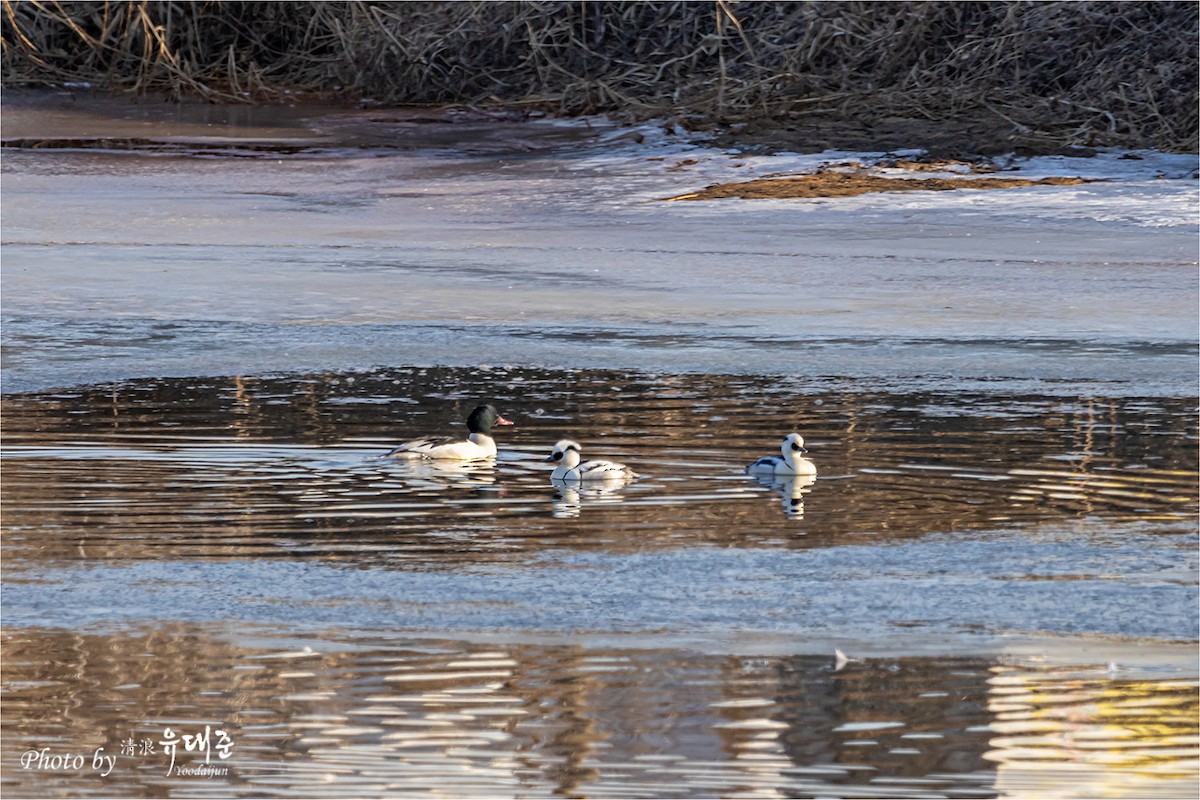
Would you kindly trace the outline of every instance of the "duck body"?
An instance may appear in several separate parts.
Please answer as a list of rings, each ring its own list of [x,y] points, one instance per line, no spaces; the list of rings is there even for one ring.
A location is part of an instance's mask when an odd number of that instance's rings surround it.
[[[555,444],[550,456],[546,460],[557,464],[551,475],[552,482],[591,482],[628,480],[638,475],[626,465],[615,462],[599,460],[581,461],[581,446],[572,440],[561,440]]]
[[[781,455],[764,457],[757,460],[749,465],[746,470],[749,473],[759,475],[774,475],[787,476],[806,475],[815,476],[817,472],[815,464],[802,456],[808,452],[804,445],[803,437],[796,433],[791,433],[781,443]]]
[[[495,425],[513,425],[511,421],[504,419],[492,405],[482,405],[475,408],[466,421],[471,434],[465,440],[453,437],[443,438],[420,438],[403,443],[386,454],[385,458],[420,458],[442,460],[469,461],[495,457],[497,450],[495,440],[489,435]]]
[[[476,460],[494,457],[498,451],[493,437],[483,434],[472,434],[465,440],[452,438],[422,438],[403,443],[385,455],[390,458],[424,458],[442,460]]]

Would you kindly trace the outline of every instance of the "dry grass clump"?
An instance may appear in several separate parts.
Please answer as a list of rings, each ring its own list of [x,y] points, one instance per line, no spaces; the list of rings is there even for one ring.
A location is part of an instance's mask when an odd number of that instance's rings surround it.
[[[960,189],[980,190],[1001,189],[1037,186],[1057,186],[1078,185],[1091,181],[1073,177],[1051,177],[1039,179],[1003,178],[890,178],[863,172],[820,171],[812,174],[788,178],[751,180],[742,182],[715,184],[701,190],[663,199],[667,201],[706,200],[731,198],[752,199],[780,199],[850,197],[868,193],[928,191],[948,191]]]
[[[1197,43],[1200,6],[1192,2],[667,2],[184,2],[157,0],[70,3],[3,0],[3,78],[6,84],[86,81],[110,88],[220,99],[271,100],[287,91],[338,92],[398,104],[521,104],[563,113],[624,112],[639,116],[674,114],[695,123],[829,116],[878,122],[900,117],[940,121],[985,118],[1003,120],[1012,132],[1064,143],[1128,145],[1195,151],[1198,137]]]

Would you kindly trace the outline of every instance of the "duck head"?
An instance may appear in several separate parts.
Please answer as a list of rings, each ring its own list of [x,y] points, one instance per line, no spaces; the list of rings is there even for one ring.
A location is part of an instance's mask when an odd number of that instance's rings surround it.
[[[547,457],[546,461],[553,462],[568,469],[572,469],[579,464],[581,456],[581,448],[579,444],[571,440],[561,440],[554,445],[551,454]]]
[[[478,406],[472,411],[467,420],[468,429],[473,433],[487,434],[495,425],[510,425],[515,424],[500,415],[494,406],[489,404]]]
[[[804,440],[798,433],[791,433],[782,441],[781,450],[785,458],[789,456],[793,458],[808,452],[804,445]]]

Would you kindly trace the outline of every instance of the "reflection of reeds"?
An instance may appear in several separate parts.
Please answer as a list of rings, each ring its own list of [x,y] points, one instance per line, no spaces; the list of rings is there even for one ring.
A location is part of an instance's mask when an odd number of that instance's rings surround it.
[[[997,764],[996,787],[1002,795],[1019,787],[1015,793],[1049,798],[1089,796],[1188,796],[1195,791],[1197,692],[1194,680],[1124,680],[1097,670],[1090,675],[1075,668],[997,665],[991,668],[988,708],[994,716],[989,726],[993,734],[985,758]]]
[[[364,95],[395,103],[519,103],[564,113],[626,111],[638,114],[680,114],[684,124],[761,117],[785,118],[826,113],[875,123],[899,116],[935,121],[993,119],[1032,139],[1197,148],[1196,36],[1198,8],[1194,3],[842,2],[815,3],[649,2],[567,3],[311,2],[202,3],[180,2],[3,2],[3,73],[5,84],[88,81],[108,87],[220,99],[273,99],[290,90]]]

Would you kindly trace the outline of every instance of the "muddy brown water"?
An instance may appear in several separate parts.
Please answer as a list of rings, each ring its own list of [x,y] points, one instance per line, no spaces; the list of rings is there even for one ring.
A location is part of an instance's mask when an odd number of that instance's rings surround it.
[[[254,378],[147,380],[4,399],[5,787],[6,795],[251,796],[729,796],[767,792],[796,796],[971,797],[1117,792],[1178,797],[1194,787],[1196,685],[1185,643],[1195,629],[1195,404],[1181,399],[860,392],[795,380],[493,367],[486,370],[412,369]],[[390,462],[377,457],[402,436],[462,428],[461,417],[482,397],[518,423],[499,432],[500,457],[472,467]],[[614,491],[569,492],[551,485],[543,458],[555,439],[579,438],[589,456],[627,460],[643,477]],[[741,473],[792,428],[803,431],[821,474],[810,487],[771,486]],[[231,755],[177,747],[174,772],[163,739],[207,729],[233,741]],[[22,756],[39,750],[88,756],[86,769],[20,769]],[[119,757],[110,776],[91,770],[98,747]]]

